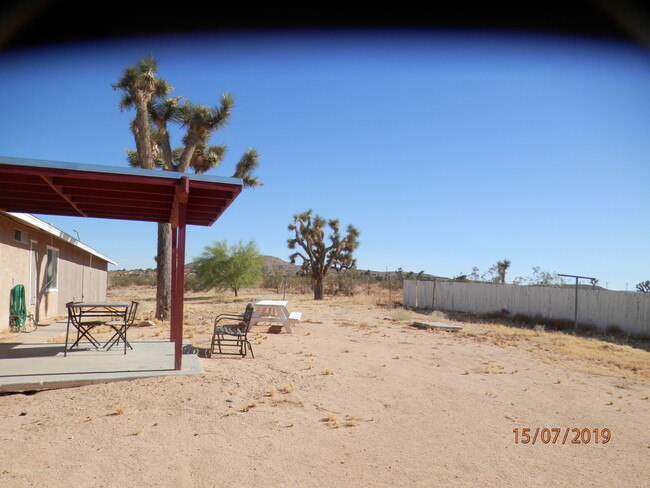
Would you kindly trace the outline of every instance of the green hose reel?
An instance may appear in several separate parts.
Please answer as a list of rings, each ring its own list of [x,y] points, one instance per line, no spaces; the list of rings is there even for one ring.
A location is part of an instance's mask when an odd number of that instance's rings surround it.
[[[23,285],[19,284],[12,288],[10,294],[10,326],[21,332],[30,332],[36,329],[36,325],[31,314],[27,312],[25,297],[25,289]]]

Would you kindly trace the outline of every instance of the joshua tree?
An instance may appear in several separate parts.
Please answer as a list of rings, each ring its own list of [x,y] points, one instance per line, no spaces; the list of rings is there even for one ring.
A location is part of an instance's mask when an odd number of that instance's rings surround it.
[[[650,280],[646,280],[648,281],[637,283],[636,286],[637,291],[644,293],[650,293]]]
[[[502,261],[498,261],[497,264],[497,268],[498,276],[496,281],[500,283],[505,283],[505,278],[507,269],[510,267],[511,263],[509,260],[505,259]]]
[[[347,234],[342,238],[339,229],[339,221],[334,219],[328,221],[317,215],[312,216],[311,211],[309,210],[300,214],[294,215],[294,221],[287,228],[295,233],[294,237],[288,240],[288,247],[293,250],[298,246],[303,251],[297,251],[289,257],[291,262],[295,264],[296,258],[301,258],[303,262],[303,270],[311,276],[315,300],[323,299],[323,281],[329,270],[335,263],[352,263],[352,254],[359,244],[359,231],[350,224],[347,228]],[[325,229],[327,225],[333,233],[328,236],[330,241],[328,246],[325,241]]]
[[[124,92],[119,109],[135,108],[136,113],[131,126],[136,144],[136,151],[127,151],[128,160],[131,166],[147,169],[161,168],[168,171],[186,172],[191,168],[197,175],[220,165],[224,158],[227,149],[225,145],[208,146],[210,137],[226,125],[234,103],[232,96],[228,94],[222,95],[219,106],[212,108],[186,101],[181,105],[181,97],[166,98],[173,89],[166,81],[157,77],[158,66],[153,57],[144,57],[136,65],[125,68],[123,76],[113,88]],[[157,278],[156,319],[168,319],[171,299],[171,224],[162,223],[158,225]],[[253,173],[258,165],[258,153],[253,147],[245,152],[237,164],[233,177],[241,178],[245,187],[261,186]],[[186,131],[182,141],[184,146],[172,150],[168,128],[169,122],[181,125]]]

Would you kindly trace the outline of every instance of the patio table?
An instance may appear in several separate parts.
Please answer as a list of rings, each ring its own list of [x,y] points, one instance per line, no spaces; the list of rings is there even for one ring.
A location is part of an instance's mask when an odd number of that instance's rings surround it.
[[[124,344],[124,354],[126,354],[127,347],[131,348],[126,337],[128,313],[129,308],[132,304],[129,302],[71,302],[66,305],[68,310],[68,320],[66,332],[66,342],[64,356],[66,356],[68,351],[79,347],[80,341],[85,338],[92,345],[98,350],[101,344],[93,337],[91,332],[94,327],[105,325],[111,326],[117,336],[117,340],[112,339],[107,342],[104,347],[110,344],[108,351],[120,338]],[[68,349],[68,344],[70,324],[77,330],[77,339]]]

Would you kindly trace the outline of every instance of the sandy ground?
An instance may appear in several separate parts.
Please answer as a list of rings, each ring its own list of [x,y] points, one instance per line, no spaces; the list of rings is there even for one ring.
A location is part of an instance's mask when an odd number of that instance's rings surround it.
[[[646,378],[629,371],[595,374],[584,361],[570,360],[527,341],[503,343],[483,333],[487,325],[466,323],[460,332],[425,331],[411,327],[414,318],[432,320],[428,317],[382,305],[377,297],[328,298],[321,302],[289,295],[289,309],[303,312],[303,321],[292,333],[268,334],[266,326],[258,326],[251,335],[255,358],[222,357],[202,358],[205,375],[143,379],[36,393],[0,396],[0,487],[183,487],[187,486],[298,487],[520,487],[646,487],[650,478],[650,386]],[[270,291],[257,291],[240,297],[193,295],[186,301],[186,336],[198,347],[208,346],[212,316],[221,311],[242,311],[248,301],[279,298]],[[111,291],[112,298],[137,298],[142,301],[142,318],[154,307],[150,290]],[[131,339],[169,336],[164,325],[132,328]],[[560,428],[558,439],[542,442],[544,429]],[[585,442],[575,443],[576,433],[565,429],[579,428]],[[530,428],[531,442],[523,444],[523,428]],[[610,441],[603,444],[602,429],[611,431]],[[536,429],[540,428],[535,445],[531,441]]]

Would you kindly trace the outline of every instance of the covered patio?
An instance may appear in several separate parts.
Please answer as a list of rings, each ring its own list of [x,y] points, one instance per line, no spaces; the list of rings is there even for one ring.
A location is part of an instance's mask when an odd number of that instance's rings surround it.
[[[183,371],[183,314],[186,225],[211,226],[242,191],[242,183],[240,179],[176,173],[172,172],[14,158],[0,156],[0,209],[9,212],[22,212],[26,213],[167,223],[172,225],[172,286],[170,332],[170,341],[173,345],[173,370]],[[0,349],[0,358],[5,358],[8,352]],[[71,358],[60,358],[65,361]]]

